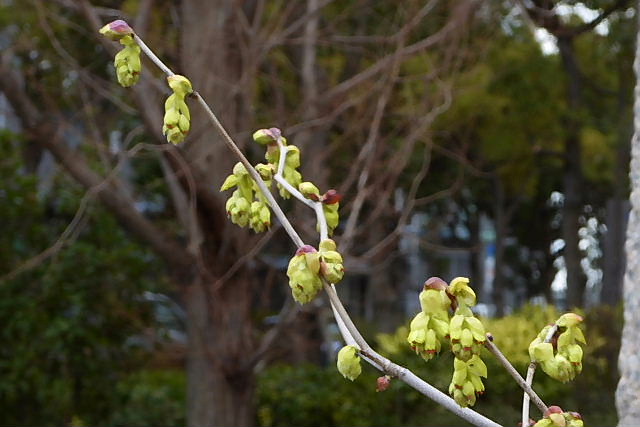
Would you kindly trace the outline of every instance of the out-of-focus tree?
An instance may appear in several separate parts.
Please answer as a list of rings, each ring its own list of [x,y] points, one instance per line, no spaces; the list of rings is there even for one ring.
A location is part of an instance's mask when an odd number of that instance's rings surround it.
[[[579,51],[582,40],[590,37],[598,24],[629,7],[631,1],[621,0],[584,2],[584,5],[598,11],[598,15],[586,23],[570,14],[568,22],[559,12],[559,6],[574,6],[578,2],[568,1],[539,0],[525,1],[518,0],[518,4],[532,24],[546,31],[555,37],[560,56],[565,84],[566,114],[562,116],[564,129],[563,146],[561,152],[563,167],[562,190],[564,197],[562,205],[562,238],[564,242],[563,256],[567,275],[567,298],[569,306],[583,306],[586,279],[581,263],[582,255],[579,247],[582,210],[585,203],[585,173],[584,158],[587,148],[584,139],[584,133],[589,131],[585,125],[585,119],[589,109],[586,92],[588,85],[596,83],[591,77]]]
[[[581,65],[581,102],[579,112],[570,106],[567,97],[570,80],[564,78],[562,55],[542,51],[541,44],[534,36],[530,21],[515,4],[497,6],[496,30],[491,42],[486,43],[486,53],[478,64],[465,69],[454,83],[456,95],[451,107],[436,123],[437,144],[449,150],[448,154],[462,159],[468,178],[462,184],[474,194],[469,198],[479,214],[487,215],[492,219],[496,230],[495,271],[492,300],[500,313],[503,307],[503,290],[514,285],[526,290],[524,298],[542,294],[552,301],[550,286],[557,271],[554,260],[560,253],[566,261],[572,253],[567,243],[554,254],[550,249],[553,242],[559,242],[566,230],[558,227],[566,218],[567,196],[561,199],[559,212],[550,202],[551,192],[565,193],[567,166],[567,124],[571,117],[579,119],[578,142],[581,147],[579,161],[582,186],[577,196],[581,199],[575,238],[584,239],[589,217],[595,217],[598,225],[606,221],[604,279],[602,295],[607,302],[616,304],[616,290],[620,283],[616,280],[623,268],[619,261],[621,246],[615,242],[626,217],[622,201],[626,194],[624,154],[629,123],[630,100],[628,94],[633,26],[629,11],[616,4],[606,5],[602,3],[601,18],[606,16],[607,34],[587,30],[577,38],[572,53]],[[593,248],[585,249],[583,240],[577,258],[579,271]],[[582,19],[570,13],[565,13],[561,18],[580,29]],[[554,11],[568,7],[571,2],[557,2]],[[597,258],[592,268],[602,268]]]

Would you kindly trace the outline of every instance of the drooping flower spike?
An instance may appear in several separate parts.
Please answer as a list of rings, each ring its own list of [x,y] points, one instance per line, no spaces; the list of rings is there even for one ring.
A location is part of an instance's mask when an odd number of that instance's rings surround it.
[[[130,87],[134,85],[138,82],[141,71],[141,50],[134,38],[134,33],[131,27],[123,20],[116,20],[102,27],[99,32],[106,37],[112,40],[118,41],[123,45],[123,49],[116,54],[114,60],[114,64],[119,84],[125,87]]]

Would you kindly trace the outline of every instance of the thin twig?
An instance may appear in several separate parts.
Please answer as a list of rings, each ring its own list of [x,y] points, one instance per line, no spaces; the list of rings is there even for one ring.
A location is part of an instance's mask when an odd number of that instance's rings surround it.
[[[317,201],[313,201],[307,198],[298,190],[294,187],[284,178],[283,173],[285,165],[285,158],[289,150],[284,144],[281,138],[277,138],[277,143],[281,154],[279,160],[278,169],[274,179],[279,183],[298,200],[315,211],[320,230],[320,241],[324,240],[328,238],[328,228],[323,208],[322,202]]]
[[[80,200],[78,208],[71,221],[59,236],[55,243],[38,254],[27,260],[13,270],[1,276],[0,277],[0,283],[11,280],[23,273],[37,267],[50,258],[54,256],[67,245],[73,243],[78,236],[81,229],[81,225],[85,220],[85,215],[90,203],[98,193],[113,181],[123,166],[126,159],[133,157],[142,149],[148,148],[145,143],[140,143],[126,151],[119,161],[106,177],[98,184],[88,189]]]
[[[278,139],[277,141],[279,148],[281,154],[279,160],[278,170],[274,178],[276,181],[297,199],[304,204],[309,207],[313,209],[314,207],[314,202],[308,199],[297,189],[287,181],[284,177],[283,173],[285,165],[285,158],[289,151],[287,147],[283,143],[281,139]]]
[[[493,341],[493,337],[491,334],[487,334],[487,339],[485,342],[485,346],[500,362],[507,371],[531,399],[536,406],[540,409],[542,413],[546,413],[548,407],[531,387],[522,377],[495,344]]]
[[[529,395],[525,392],[523,396],[522,417],[522,426],[524,427],[528,426],[529,421],[530,401]],[[532,385],[534,376],[537,366],[536,362],[532,361],[529,365],[527,371],[526,379],[526,383],[530,388]],[[549,343],[552,339],[558,329],[558,325],[554,324],[550,329],[544,341],[545,343]]]

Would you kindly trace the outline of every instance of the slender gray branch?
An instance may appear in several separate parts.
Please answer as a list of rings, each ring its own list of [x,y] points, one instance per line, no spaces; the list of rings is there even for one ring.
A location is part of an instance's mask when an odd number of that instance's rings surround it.
[[[529,421],[530,401],[529,395],[525,392],[523,396],[522,417],[522,427],[527,426]],[[526,381],[525,381],[527,386],[532,387],[533,380],[537,366],[537,362],[531,362],[529,365],[527,370]],[[555,323],[550,329],[547,334],[544,341],[547,343],[551,341],[557,330],[559,328]]]
[[[507,371],[531,399],[543,414],[548,410],[548,407],[531,387],[522,377],[494,343],[491,334],[487,334],[487,339],[485,342],[485,346],[500,362]]]

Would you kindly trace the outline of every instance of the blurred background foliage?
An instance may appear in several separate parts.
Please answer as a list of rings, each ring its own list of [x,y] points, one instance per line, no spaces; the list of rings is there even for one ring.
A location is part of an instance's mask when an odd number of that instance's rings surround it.
[[[184,329],[178,308],[160,305],[158,294],[183,304],[169,280],[163,260],[121,228],[102,205],[89,198],[78,184],[63,173],[42,174],[37,164],[43,155],[26,134],[16,129],[0,133],[0,370],[0,425],[54,425],[173,426],[186,424],[187,401],[184,356],[167,356],[167,348]],[[511,242],[495,271],[508,273],[505,289],[517,295],[509,309],[542,294],[550,304],[555,300],[551,287],[560,250],[550,254],[550,247],[560,236],[558,211],[550,202],[550,195],[562,187],[562,147],[567,119],[578,115],[582,121],[580,136],[586,186],[583,223],[594,217],[602,225],[608,216],[604,205],[613,196],[627,198],[626,156],[630,124],[631,51],[635,32],[634,9],[610,18],[607,34],[587,33],[575,43],[589,85],[581,111],[571,111],[566,100],[567,81],[559,55],[542,52],[540,42],[514,14],[512,3],[497,2],[484,10],[453,73],[427,85],[417,77],[449,59],[444,52],[428,51],[405,61],[383,126],[388,147],[398,147],[404,142],[395,125],[414,122],[416,105],[444,87],[451,89],[452,102],[427,132],[435,147],[428,177],[418,189],[418,196],[428,196],[461,182],[447,198],[419,208],[432,221],[422,237],[441,246],[477,247],[477,234],[465,239],[454,232],[462,226],[473,231],[473,222],[483,215],[493,220],[506,211],[513,213],[498,240]],[[259,373],[255,405],[260,426],[461,425],[461,421],[396,380],[383,394],[374,392],[377,374],[369,366],[354,383],[343,380],[330,360],[316,354],[306,359],[324,363],[291,362],[286,355]],[[613,402],[622,316],[616,300],[612,306],[594,305],[586,310],[587,349],[583,373],[571,384],[559,384],[538,371],[534,386],[546,402],[581,411],[588,425],[613,425],[617,421]],[[48,106],[54,99],[72,122],[82,117],[76,107],[83,96],[66,60],[61,60],[36,10],[1,1],[0,24],[10,32],[16,21],[21,29],[12,36],[19,65],[31,82],[28,93]],[[281,109],[299,112],[300,84],[298,44],[293,42],[270,50],[264,71],[255,79],[257,123],[277,123]],[[487,328],[520,373],[526,371],[528,344],[545,324],[557,318],[559,311],[548,306],[526,305],[504,318],[485,318]],[[386,354],[445,391],[450,381],[452,358],[448,353],[426,364],[405,345],[406,325],[391,334],[376,334],[382,325],[360,313],[359,324]],[[135,172],[125,177],[148,207],[146,213],[162,228],[179,231],[157,156],[138,156],[126,166]],[[365,141],[369,123],[360,107],[348,111],[326,132],[328,181],[338,185],[352,166],[359,147],[353,141]],[[113,78],[107,54],[86,33],[85,22],[61,6],[50,28],[85,71],[106,81]],[[360,13],[361,1],[332,2],[323,12],[328,37],[356,29],[363,34],[384,36],[393,25],[393,2],[378,2],[367,14]],[[517,421],[523,393],[487,352],[487,390],[476,409],[507,426]],[[325,43],[318,48],[318,65],[324,87],[332,88],[361,65],[373,62],[380,46],[374,43],[347,47]],[[161,55],[174,63],[179,34],[165,22],[174,19],[171,2],[158,1],[147,33]],[[94,103],[100,124],[129,136],[128,147],[147,140],[136,131],[141,125],[138,115],[123,113],[104,101]],[[83,203],[87,205],[75,233],[53,257],[18,275],[6,276],[56,242]],[[422,153],[411,158],[397,188],[407,189],[421,165]],[[93,2],[135,16],[139,0]],[[80,146],[99,172],[109,169],[98,159],[106,154],[91,143]],[[269,1],[263,15],[265,22],[276,22],[284,1]],[[433,257],[429,275],[449,270],[454,261]],[[435,13],[417,33],[428,33],[445,18]],[[256,323],[277,313],[266,303],[256,316]],[[371,88],[363,86],[349,96],[360,98]],[[592,259],[595,270],[604,268],[602,256]],[[126,100],[126,91],[115,87],[113,96]],[[592,289],[618,285],[601,279]],[[347,126],[360,120],[366,123],[355,131]],[[497,187],[502,188],[503,200],[496,203]],[[596,9],[607,2],[587,2]],[[398,324],[384,324],[386,330],[394,330]],[[365,294],[354,291],[351,302]],[[350,282],[356,291],[361,282]]]

